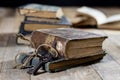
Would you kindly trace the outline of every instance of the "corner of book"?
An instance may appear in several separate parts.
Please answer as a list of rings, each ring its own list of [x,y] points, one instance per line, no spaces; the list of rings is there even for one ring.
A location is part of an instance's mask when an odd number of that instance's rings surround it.
[[[52,64],[65,60],[62,58],[51,62],[47,62],[45,65],[45,71],[50,72],[50,73],[59,71],[61,70],[55,70],[57,69],[51,70],[50,68],[50,64]]]
[[[49,65],[52,63],[50,62],[49,62],[45,64],[45,71],[52,73],[50,72],[53,72],[49,69]]]
[[[25,20],[23,23],[22,21],[19,29],[19,33],[20,33],[24,35],[31,34],[33,32],[31,31],[25,31],[24,28]]]

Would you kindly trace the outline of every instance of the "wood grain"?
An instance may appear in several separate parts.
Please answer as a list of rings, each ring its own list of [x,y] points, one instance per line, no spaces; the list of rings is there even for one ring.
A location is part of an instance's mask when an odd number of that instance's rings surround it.
[[[112,39],[107,39],[104,43],[104,47],[103,47],[106,51],[106,52],[110,54],[116,62],[120,64],[120,45],[116,45],[113,41],[110,40]]]
[[[13,68],[15,65],[14,58],[15,60],[15,55],[19,52],[23,50],[23,51],[27,50],[27,47],[25,46],[17,46],[15,43],[15,34],[12,34],[14,30],[13,26],[14,27],[12,24],[13,24],[13,21],[11,25],[10,26],[9,24],[11,23],[9,23],[6,25],[4,23],[5,27],[3,28],[9,28],[8,27],[7,25],[9,25],[10,28],[13,28],[11,29],[10,30],[10,32],[9,29],[8,30],[9,32],[8,35],[7,34],[8,38],[7,39],[9,40],[5,41],[7,43],[6,47],[1,47],[0,50],[3,52],[1,53],[0,54],[0,63],[2,63],[0,66],[1,66],[0,70],[1,68],[0,76],[0,80],[11,80],[9,79],[14,80],[20,79],[23,80],[30,80],[30,75],[28,75],[25,71],[17,69],[13,69]],[[3,32],[4,34],[4,31]]]
[[[2,63],[3,65],[4,53],[6,48],[4,47],[0,47],[0,72],[1,74]]]
[[[69,69],[65,71],[54,73],[46,73],[36,76],[31,76],[31,79],[34,80],[44,80],[42,79],[47,80],[59,80],[57,79],[62,80],[103,80],[101,78],[91,66],[81,66],[79,67],[74,68],[70,69]]]
[[[109,36],[109,40],[113,42],[111,43],[117,44],[115,45],[120,46],[120,41],[119,43],[120,39],[120,31],[118,30],[103,30],[104,33]]]
[[[11,37],[9,38],[8,47],[7,45],[6,50],[4,54],[4,59],[3,59],[1,71],[0,76],[1,78],[0,79],[5,80],[11,80],[9,79],[14,80],[20,79],[23,80],[30,80],[30,75],[28,75],[25,71],[17,69],[13,69],[14,66],[16,65],[14,61],[15,57],[15,55],[19,53],[19,52],[23,50],[23,51],[28,49],[27,48],[26,46],[16,46],[18,45],[11,46],[11,44],[14,44],[13,40],[15,39]]]
[[[103,45],[103,49],[106,51],[107,55],[108,56],[105,56],[103,60],[101,62],[94,65],[93,66],[98,73],[99,73],[103,80],[119,80],[120,78],[120,72],[119,74],[120,70],[120,66],[119,68],[120,64],[120,53],[119,55],[120,51],[120,47],[117,46],[113,41],[114,40],[110,40],[113,38],[109,35],[108,34],[109,38],[104,41]]]
[[[15,42],[15,34],[17,31],[18,27],[14,26],[15,22],[14,18],[3,18],[5,19],[0,19],[0,35],[2,35],[2,37],[0,37],[0,76],[0,80],[120,80],[120,41],[120,31],[110,30],[89,29],[82,29],[85,31],[91,32],[103,35],[107,35],[108,37],[108,39],[104,41],[103,45],[103,49],[107,52],[107,55],[98,63],[90,65],[81,66],[73,68],[63,71],[55,73],[45,73],[34,76],[32,76],[28,75],[25,71],[17,69],[13,69],[14,64],[15,66],[14,59],[16,54],[23,51],[26,52],[30,51],[33,49],[26,47],[28,46],[24,46],[16,45]],[[73,8],[71,9],[67,7],[68,8],[64,8],[65,15],[69,16],[67,17],[74,17],[73,13],[74,14],[76,14],[76,12],[73,12],[77,9],[75,8]],[[111,11],[111,8],[98,8],[102,10],[106,13],[106,14],[111,15],[118,12],[118,8],[114,10]],[[72,16],[69,13],[71,12],[72,14]],[[108,11],[107,13],[107,9],[109,9]],[[4,44],[4,46],[2,45],[1,44]],[[5,35],[7,36],[4,36]]]
[[[119,69],[120,63],[120,53],[119,55],[120,51],[120,45],[119,43],[120,39],[119,34],[120,36],[120,31],[112,30],[102,30],[88,29],[83,30],[86,31],[100,34],[108,36],[108,39],[105,40],[103,44],[103,48],[106,52],[107,54],[101,62],[94,65],[92,65],[96,72],[98,72],[98,73],[101,77],[103,80],[115,80],[113,79],[118,80],[120,79],[119,75],[120,77],[120,67]]]
[[[119,68],[120,65],[115,61],[114,60],[111,56],[108,55],[107,54],[101,62],[94,65],[93,66],[95,70],[99,73],[103,80],[119,80],[120,78],[120,72],[119,74],[120,70],[120,66]]]

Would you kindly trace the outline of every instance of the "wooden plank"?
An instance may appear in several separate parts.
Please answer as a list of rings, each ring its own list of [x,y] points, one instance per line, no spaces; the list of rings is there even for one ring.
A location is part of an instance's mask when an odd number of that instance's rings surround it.
[[[4,47],[0,47],[0,71],[1,73],[2,63],[3,65],[4,53],[6,48]]]
[[[14,30],[13,26],[14,28],[14,17],[9,17],[7,18],[3,18],[0,25],[0,34],[3,34],[6,33],[4,34],[9,33],[13,33],[13,28]]]
[[[120,64],[118,64],[117,60],[119,59],[114,57],[116,56],[114,55],[118,56],[116,55],[120,53],[113,54],[117,51],[119,52],[117,49],[116,51],[112,45],[111,47],[111,43],[113,42],[109,42],[108,44],[108,41],[111,41],[107,39],[103,44],[103,48],[107,53],[107,54],[101,62],[94,65],[93,66],[96,71],[100,74],[103,79],[104,80],[120,80]],[[119,56],[120,58],[120,55],[118,55]]]
[[[105,57],[101,62],[94,65],[93,66],[95,70],[99,73],[103,80],[120,80],[120,66],[115,60],[114,62],[114,58],[113,60],[109,55],[106,55]]]
[[[25,80],[30,80],[30,75],[25,72],[25,71],[17,69],[13,69],[13,68],[15,65],[14,58],[15,60],[15,55],[22,51],[23,49],[23,51],[27,49],[26,46],[18,46],[16,45],[12,46],[14,45],[10,46],[10,44],[15,44],[13,40],[14,38],[11,37],[9,40],[8,46],[6,48],[5,55],[4,53],[4,58],[2,66],[2,69],[0,75],[0,79],[5,80],[18,80],[16,79]]]
[[[79,66],[81,67],[72,68],[65,71],[58,72],[54,73],[46,73],[35,76],[31,76],[31,80],[44,80],[42,79],[47,80],[103,80],[101,78],[91,66]]]
[[[113,48],[117,45],[111,42],[111,37],[112,39],[111,34],[117,35],[116,34],[116,32],[112,32],[112,34],[110,31],[109,35],[104,32],[106,31],[100,30],[101,31],[97,30],[99,31],[92,29],[94,30],[87,30],[85,31],[101,34],[109,36],[107,37],[109,38],[105,40],[103,44],[103,48],[108,54],[109,55],[105,56],[103,60],[99,63],[93,65],[93,67],[96,71],[97,72],[98,72],[100,76],[101,76],[103,80],[119,80],[120,79],[119,75],[120,77],[120,72],[119,74],[120,70],[120,65],[118,64],[118,60],[120,60],[120,55],[117,54],[120,52],[120,48],[118,49]],[[119,39],[117,38],[115,39],[117,40]],[[111,45],[114,44],[114,46]],[[112,38],[114,39],[116,38]],[[111,76],[112,75],[114,76]]]
[[[113,41],[110,40],[112,39],[107,39],[104,43],[103,45],[105,46],[103,47],[107,53],[108,53],[112,56],[114,60],[120,64],[120,53],[119,55],[120,51],[120,46],[116,45]]]
[[[103,45],[105,46],[103,47],[106,51],[108,53],[112,56],[114,60],[120,64],[120,53],[119,55],[120,51],[120,42],[119,44],[120,38],[120,31],[118,30],[104,30],[104,33],[108,35],[109,37],[104,43]]]
[[[13,29],[14,25],[13,21],[14,23],[14,18],[12,17],[8,17],[10,18],[4,18],[1,20],[0,27],[0,46],[6,46],[10,35],[13,33],[14,33],[14,27]]]
[[[120,47],[120,34],[112,36],[109,37],[111,41],[115,44],[117,44],[115,45]]]
[[[1,34],[3,30],[4,27],[3,22],[3,18],[1,18],[0,21],[0,73],[1,71],[1,70],[4,58],[4,54],[6,49],[6,46],[8,42],[9,36],[3,33],[4,34]]]
[[[29,75],[27,75],[23,72],[18,71],[20,72],[16,71],[9,72],[11,71],[3,73],[0,74],[0,80],[30,80],[30,79]]]
[[[101,62],[94,65],[93,66],[95,69],[100,75],[103,79],[104,80],[119,80],[120,79],[119,75],[120,77],[120,72],[119,74],[120,71],[120,67],[119,69],[120,65],[118,63],[119,61],[120,63],[120,61],[117,60],[120,60],[120,55],[118,55],[120,51],[119,49],[115,49],[116,44],[113,42],[118,42],[118,38],[116,37],[115,39],[115,35],[119,35],[120,32],[119,31],[107,30],[101,30],[103,33],[104,34],[108,36],[108,39],[105,40],[103,44],[103,48],[108,54]]]
[[[76,68],[71,69],[73,70],[68,70],[68,72],[71,77],[74,76],[71,80],[74,80],[76,77],[76,80],[78,79],[79,80],[103,80],[101,78],[97,73],[92,67],[91,65],[87,66],[83,66]]]
[[[12,33],[14,34],[9,34],[9,38],[7,46],[14,46],[12,47],[20,46],[16,44],[16,34]]]
[[[118,46],[120,46],[120,42],[119,44],[120,38],[120,31],[118,30],[103,30],[104,33],[109,36],[109,40],[110,40],[115,44]]]
[[[6,46],[9,38],[9,35],[5,34],[0,34],[0,47],[5,46]]]
[[[17,69],[13,69],[14,64],[15,66],[14,62],[14,58],[15,54],[13,53],[17,53],[18,50],[19,52],[20,47],[16,47],[12,46],[13,47],[10,46],[6,48],[6,50],[3,64],[2,65],[2,69],[0,75],[0,79],[3,80],[18,80],[16,79],[25,80],[30,80],[30,75],[28,75],[25,71]]]

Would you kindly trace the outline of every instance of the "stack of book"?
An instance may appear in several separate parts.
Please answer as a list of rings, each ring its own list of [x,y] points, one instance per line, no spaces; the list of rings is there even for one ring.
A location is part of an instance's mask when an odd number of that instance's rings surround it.
[[[86,32],[82,31],[78,29],[68,28],[58,28],[54,29],[45,29],[34,31],[31,38],[32,42],[35,44],[35,48],[36,48],[40,45],[44,43],[47,44],[51,45],[53,47],[58,51],[59,55],[59,59],[55,60],[56,61],[49,62],[45,64],[45,70],[51,72],[59,71],[62,70],[76,66],[77,66],[84,63],[88,63],[102,59],[105,54],[105,53],[102,48],[102,44],[103,42],[107,37],[102,35]]]
[[[19,33],[23,34],[24,35],[29,38],[30,38],[31,34],[30,36],[31,32],[32,32],[38,29],[42,29],[57,28],[67,28],[71,26],[71,24],[68,20],[64,15],[61,7],[55,6],[46,5],[36,4],[30,4],[26,5],[19,7],[18,12],[22,17],[24,17],[23,21],[22,21],[20,26]],[[15,41],[19,44],[23,43],[23,41],[21,41],[21,40],[17,38],[17,41]]]

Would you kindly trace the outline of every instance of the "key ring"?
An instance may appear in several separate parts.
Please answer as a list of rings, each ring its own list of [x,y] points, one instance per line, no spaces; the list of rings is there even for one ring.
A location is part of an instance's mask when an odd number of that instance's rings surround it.
[[[17,65],[13,68],[18,68],[16,67],[21,68],[23,68],[27,66],[31,59],[33,59],[35,57],[40,56],[38,57],[42,58],[42,56],[43,55],[39,54],[39,50],[42,48],[43,48],[49,52],[52,56],[54,58],[58,57],[58,51],[50,45],[46,44],[43,44],[39,45],[36,49],[34,43],[30,40],[25,38],[24,35],[20,34],[17,35],[17,36],[24,40],[28,41],[35,49],[34,53],[33,51],[32,54],[24,53],[20,53],[15,56],[15,62]],[[28,58],[26,58],[23,64],[17,64],[18,62],[17,61],[17,57],[18,59],[21,54],[29,55],[28,56]]]

